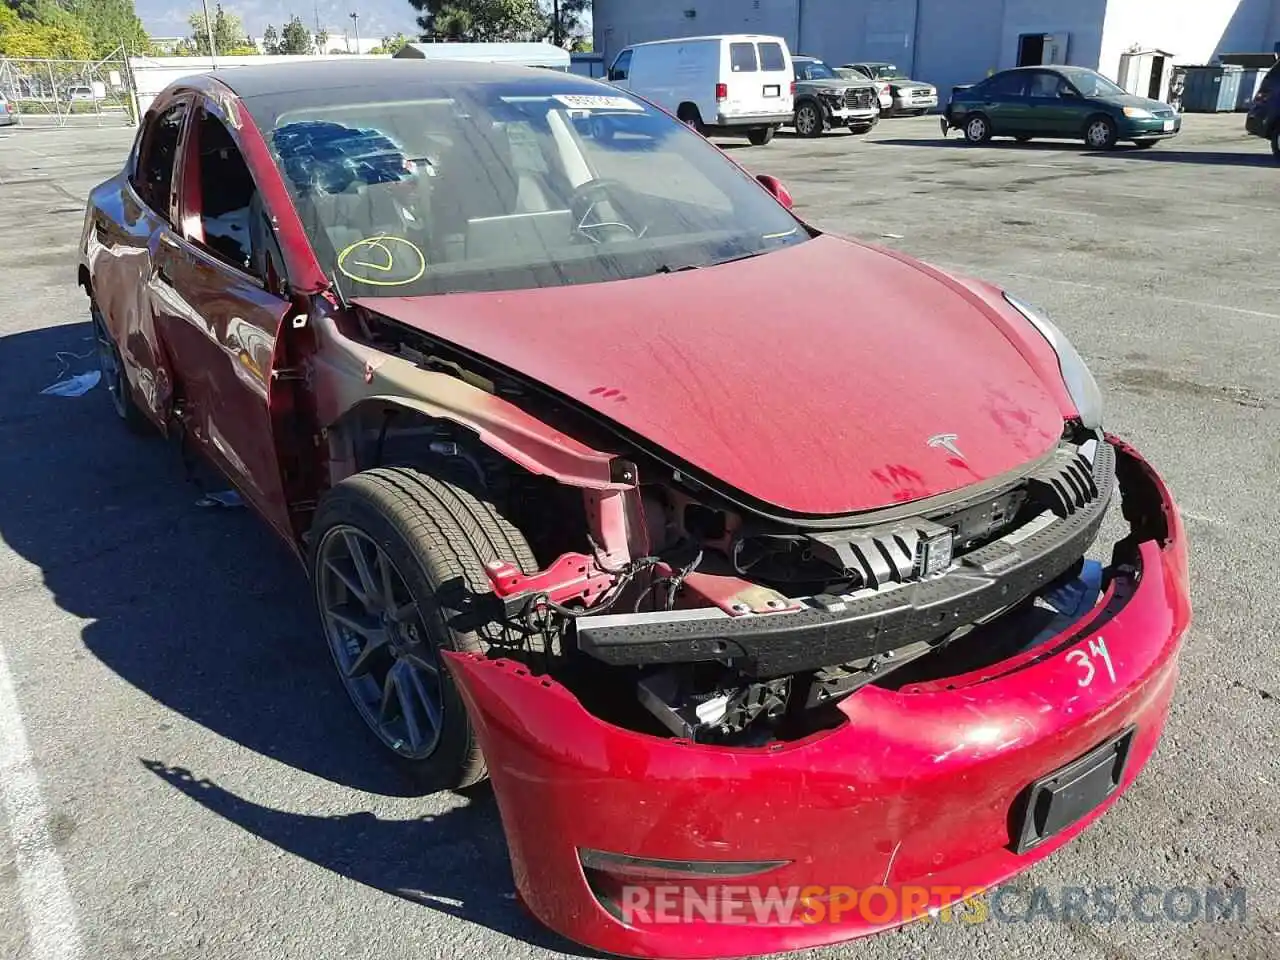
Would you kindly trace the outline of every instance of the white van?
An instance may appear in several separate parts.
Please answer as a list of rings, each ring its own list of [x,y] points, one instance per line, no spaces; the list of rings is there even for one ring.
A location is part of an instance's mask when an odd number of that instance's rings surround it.
[[[638,44],[622,49],[608,72],[608,81],[654,102],[704,134],[744,136],[758,146],[769,142],[780,125],[792,122],[794,109],[794,80],[791,59],[785,40],[780,37],[742,34],[679,39]]]

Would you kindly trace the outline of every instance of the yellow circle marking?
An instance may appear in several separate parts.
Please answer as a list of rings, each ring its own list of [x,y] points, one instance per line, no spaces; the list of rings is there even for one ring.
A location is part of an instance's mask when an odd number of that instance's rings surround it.
[[[424,254],[413,242],[401,237],[380,235],[363,239],[349,245],[338,254],[337,265],[339,271],[349,278],[363,284],[379,286],[398,286],[413,283],[425,273],[426,263]],[[416,272],[409,278],[390,280],[355,275],[346,268],[347,261],[355,254],[361,255],[352,261],[353,266],[386,273],[391,271],[395,263],[395,256],[391,249],[393,244],[400,244],[408,248],[417,259],[418,265]]]

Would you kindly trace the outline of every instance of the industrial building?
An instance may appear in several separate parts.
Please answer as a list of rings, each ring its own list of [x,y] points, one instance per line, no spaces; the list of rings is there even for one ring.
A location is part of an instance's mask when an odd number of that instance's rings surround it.
[[[628,44],[684,36],[744,32],[773,34],[785,38],[793,52],[817,56],[832,64],[873,60],[894,62],[913,77],[937,84],[944,100],[953,85],[973,82],[998,69],[1036,63],[1066,63],[1092,67],[1146,96],[1167,91],[1169,67],[1179,64],[1204,64],[1219,54],[1280,51],[1280,0],[594,0],[594,47],[608,62]]]

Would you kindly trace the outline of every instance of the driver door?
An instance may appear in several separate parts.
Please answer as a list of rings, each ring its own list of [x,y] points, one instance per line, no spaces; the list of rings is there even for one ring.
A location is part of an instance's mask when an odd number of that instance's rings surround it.
[[[278,330],[292,304],[284,295],[283,262],[251,172],[220,108],[207,101],[197,101],[183,147],[177,228],[160,248],[157,281],[165,286],[167,308],[159,319],[172,355],[182,408],[182,420],[189,436],[228,477],[246,499],[286,537],[292,537],[269,409],[272,361]]]
[[[1079,137],[1084,128],[1089,114],[1089,105],[1063,77],[1050,71],[1036,71],[1030,74],[1027,88],[1031,128],[1028,132],[1039,136],[1058,137]]]

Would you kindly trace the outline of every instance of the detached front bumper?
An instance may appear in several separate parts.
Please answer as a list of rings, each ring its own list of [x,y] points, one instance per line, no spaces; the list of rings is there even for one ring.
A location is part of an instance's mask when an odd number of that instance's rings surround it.
[[[1102,602],[1057,639],[977,673],[899,689],[867,686],[841,702],[842,725],[800,741],[759,748],[725,748],[641,735],[609,724],[588,713],[566,687],[510,662],[447,654],[488,760],[522,902],[549,927],[580,943],[617,955],[678,958],[734,957],[829,944],[892,927],[1014,875],[1068,842],[1113,803],[1145,766],[1163,730],[1177,675],[1177,654],[1190,614],[1183,530],[1169,492],[1153,470],[1124,444],[1113,440],[1126,517],[1133,527],[1132,571],[1119,572]],[[1083,818],[1023,853],[1016,853],[1030,785],[1132,727],[1133,733],[1119,786]],[[680,908],[682,893],[673,900],[630,898],[625,912],[598,855],[703,865],[688,886],[720,891],[722,909]],[[774,891],[805,898],[794,913],[758,907]],[[873,908],[848,909],[849,891],[879,890]],[[667,875],[650,862],[635,867],[639,876]],[[740,863],[757,862],[757,874],[741,879]]]

